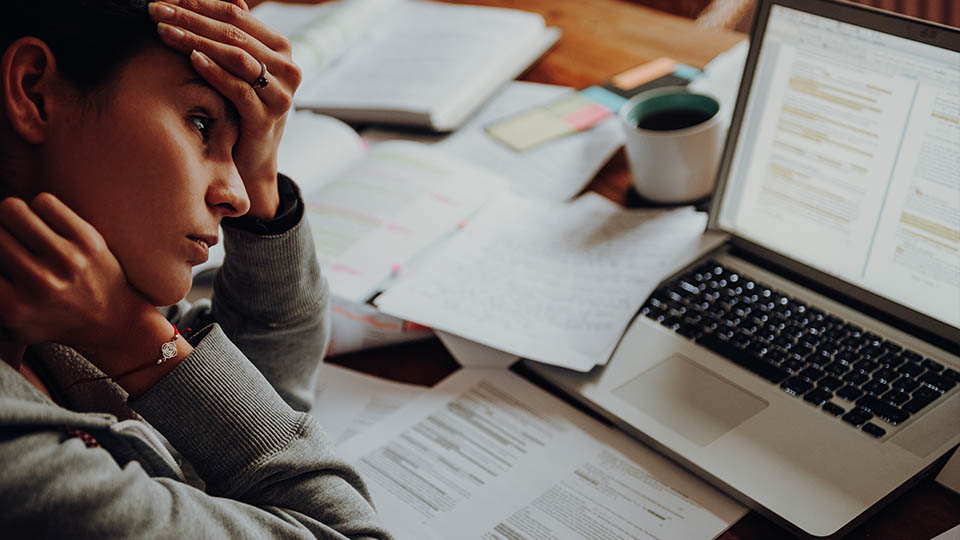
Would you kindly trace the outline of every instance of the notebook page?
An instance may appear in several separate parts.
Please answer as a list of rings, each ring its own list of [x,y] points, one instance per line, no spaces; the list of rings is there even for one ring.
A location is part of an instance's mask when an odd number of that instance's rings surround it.
[[[582,371],[607,362],[620,336],[643,301],[674,266],[678,258],[699,240],[707,217],[689,207],[673,211],[625,210],[597,194],[589,193],[569,204],[525,199],[505,192],[483,210],[463,231],[422,262],[410,276],[397,282],[375,301],[381,311],[483,344],[510,354]]]

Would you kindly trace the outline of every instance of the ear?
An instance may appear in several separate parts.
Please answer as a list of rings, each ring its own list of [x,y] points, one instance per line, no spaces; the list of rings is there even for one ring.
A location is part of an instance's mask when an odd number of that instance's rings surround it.
[[[2,89],[3,104],[10,127],[28,143],[39,144],[46,140],[49,124],[49,108],[53,100],[52,92],[59,77],[54,57],[48,45],[37,38],[25,37],[17,40],[9,46],[0,61],[0,82]]]

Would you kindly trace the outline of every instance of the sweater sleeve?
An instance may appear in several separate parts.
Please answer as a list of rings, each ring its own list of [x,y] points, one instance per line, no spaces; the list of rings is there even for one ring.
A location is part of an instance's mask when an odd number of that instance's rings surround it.
[[[153,478],[134,460],[121,467],[103,448],[87,448],[79,438],[65,438],[54,430],[28,430],[0,438],[0,455],[4,464],[0,473],[0,503],[3,507],[4,538],[272,538],[387,539],[391,536],[380,527],[365,488],[354,469],[337,457],[320,429],[308,414],[297,412],[287,405],[252,364],[233,346],[216,324],[194,337],[195,350],[159,383],[129,404],[165,436],[206,480],[206,492],[171,478]]]
[[[227,336],[261,372],[287,402],[297,410],[306,411],[312,406],[315,378],[327,346],[330,330],[328,288],[317,261],[312,237],[299,192],[290,180],[280,177],[296,194],[299,211],[292,227],[279,234],[263,234],[225,224],[223,228],[226,257],[214,280],[212,314]]]

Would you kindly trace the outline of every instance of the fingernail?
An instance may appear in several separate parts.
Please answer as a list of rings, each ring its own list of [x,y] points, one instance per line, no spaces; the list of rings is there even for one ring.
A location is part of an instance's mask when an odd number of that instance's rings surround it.
[[[158,23],[158,32],[162,35],[173,38],[182,38],[186,35],[182,30],[178,28],[165,23]]]
[[[155,2],[151,2],[148,6],[148,10],[151,15],[158,18],[163,19],[168,19],[172,18],[175,14],[175,10],[168,6],[163,5]]]
[[[209,65],[209,61],[207,57],[202,53],[197,50],[193,50],[190,55],[191,59],[195,62],[201,66],[205,67]]]

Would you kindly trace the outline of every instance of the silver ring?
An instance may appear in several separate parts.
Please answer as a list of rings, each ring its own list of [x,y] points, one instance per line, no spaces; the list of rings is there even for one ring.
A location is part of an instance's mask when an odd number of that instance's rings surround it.
[[[266,77],[267,73],[266,66],[264,62],[260,61],[261,70],[259,75],[250,85],[255,89],[261,88],[266,88],[269,83]]]

